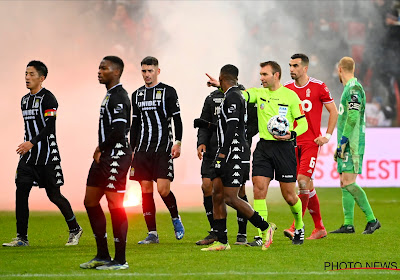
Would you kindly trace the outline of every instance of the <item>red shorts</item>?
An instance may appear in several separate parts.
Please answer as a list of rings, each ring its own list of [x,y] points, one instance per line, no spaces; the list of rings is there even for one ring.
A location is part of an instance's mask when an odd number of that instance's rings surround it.
[[[298,144],[295,150],[296,151],[297,169],[297,176],[300,174],[308,177],[313,178],[314,171],[316,164],[317,159],[319,150],[319,146],[313,143],[312,145],[306,144]]]

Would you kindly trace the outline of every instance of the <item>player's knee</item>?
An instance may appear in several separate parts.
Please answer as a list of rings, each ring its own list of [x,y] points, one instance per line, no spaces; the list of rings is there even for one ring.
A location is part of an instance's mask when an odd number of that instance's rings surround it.
[[[203,183],[201,187],[203,192],[204,197],[205,196],[208,196],[212,195],[212,184]]]

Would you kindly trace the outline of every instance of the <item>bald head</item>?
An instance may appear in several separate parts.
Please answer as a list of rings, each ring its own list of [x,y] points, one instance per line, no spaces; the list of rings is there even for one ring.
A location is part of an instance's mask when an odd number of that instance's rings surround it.
[[[354,60],[350,57],[344,57],[339,61],[338,68],[339,66],[342,70],[343,71],[347,73],[354,73],[355,68],[355,64]]]

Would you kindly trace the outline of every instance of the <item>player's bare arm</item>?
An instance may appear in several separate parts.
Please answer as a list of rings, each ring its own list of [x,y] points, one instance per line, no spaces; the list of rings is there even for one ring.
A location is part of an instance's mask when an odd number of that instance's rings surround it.
[[[18,154],[23,155],[29,151],[33,146],[33,145],[30,141],[26,141],[19,145],[16,151]]]
[[[209,79],[208,83],[207,81],[207,86],[209,87],[213,86],[214,87],[220,87],[220,85],[219,81],[214,78],[213,77],[206,73],[206,75]]]
[[[329,140],[336,126],[337,121],[338,117],[338,113],[337,108],[334,102],[324,104],[329,113],[328,125],[327,130],[325,136],[320,136],[315,139],[314,142],[320,146],[321,146],[329,142]]]

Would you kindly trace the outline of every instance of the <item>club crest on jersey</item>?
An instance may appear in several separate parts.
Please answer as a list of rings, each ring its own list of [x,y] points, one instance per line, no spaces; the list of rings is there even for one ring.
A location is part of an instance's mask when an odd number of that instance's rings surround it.
[[[40,99],[35,99],[34,103],[32,107],[33,108],[39,108],[40,103]]]
[[[310,97],[311,90],[308,88],[306,91],[306,97]]]
[[[101,105],[101,106],[105,106],[110,96],[107,94],[103,100],[102,104]]]
[[[162,98],[162,94],[161,90],[157,90],[156,93],[156,99],[161,99]]]

